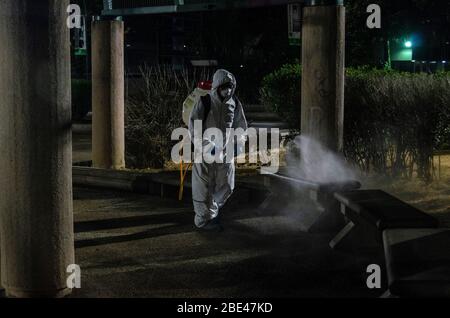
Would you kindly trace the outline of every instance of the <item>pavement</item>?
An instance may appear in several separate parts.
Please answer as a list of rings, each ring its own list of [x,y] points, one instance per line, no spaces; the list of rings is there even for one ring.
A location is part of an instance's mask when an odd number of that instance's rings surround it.
[[[73,148],[72,155],[72,159],[73,163],[85,162],[88,161],[92,160],[92,147],[91,134],[81,133],[79,134],[73,135],[73,142],[72,146]]]
[[[174,297],[178,298],[219,297],[270,297],[276,298],[299,297],[379,297],[384,290],[371,290],[366,287],[367,266],[374,263],[383,267],[381,255],[374,253],[354,253],[333,251],[327,245],[334,233],[305,233],[300,230],[300,219],[274,211],[259,211],[253,202],[239,207],[231,201],[224,209],[222,215],[225,231],[221,233],[200,233],[193,227],[193,213],[191,204],[169,199],[100,189],[74,188],[74,202],[76,261],[81,267],[82,288],[74,292],[72,297]]]

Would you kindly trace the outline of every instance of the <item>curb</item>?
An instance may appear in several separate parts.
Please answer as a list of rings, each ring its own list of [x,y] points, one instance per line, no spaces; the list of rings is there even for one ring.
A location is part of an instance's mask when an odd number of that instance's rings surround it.
[[[168,198],[178,199],[179,187],[179,171],[171,171],[151,173],[142,173],[123,170],[115,170],[103,169],[81,166],[74,166],[72,169],[73,186],[101,188],[122,191],[140,194],[146,194]],[[268,190],[262,183],[264,179],[261,179],[261,183],[255,182],[248,182],[249,177],[236,177],[236,196],[239,202],[248,202],[262,198],[267,194]],[[190,202],[192,194],[190,172],[188,172],[184,187],[183,201]]]

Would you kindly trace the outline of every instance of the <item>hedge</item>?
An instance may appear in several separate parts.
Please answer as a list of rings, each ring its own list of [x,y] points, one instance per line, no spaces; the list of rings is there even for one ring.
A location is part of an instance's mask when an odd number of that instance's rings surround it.
[[[364,171],[373,171],[394,176],[403,176],[410,177],[414,175],[428,181],[433,178],[433,151],[450,148],[450,73],[427,74],[423,73],[406,73],[389,70],[380,70],[365,67],[356,69],[348,68],[346,72],[344,138],[345,140],[345,155]],[[288,64],[264,78],[261,89],[262,103],[268,105],[288,122],[293,131],[299,132],[301,95],[300,97],[301,69],[300,64]]]

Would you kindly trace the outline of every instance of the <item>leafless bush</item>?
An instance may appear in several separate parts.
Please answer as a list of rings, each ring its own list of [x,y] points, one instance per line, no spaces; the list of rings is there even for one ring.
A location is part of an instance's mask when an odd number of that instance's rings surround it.
[[[182,105],[185,99],[192,91],[199,80],[210,79],[206,71],[192,71],[185,69],[178,71],[174,70],[169,66],[158,66],[150,67],[145,65],[140,68],[140,77],[129,82],[129,92],[127,97],[126,116],[126,133],[127,163],[128,167],[141,169],[152,168],[163,168],[170,159],[171,150],[176,141],[171,141],[172,130],[182,126]]]
[[[374,170],[379,173],[395,176],[411,177],[415,175],[424,180],[429,181],[433,178],[434,171],[433,162],[433,152],[443,146],[446,132],[450,124],[450,76],[443,74],[430,74],[381,73],[354,72],[347,76],[345,129],[346,137],[346,155],[358,163],[361,168],[366,171]]]

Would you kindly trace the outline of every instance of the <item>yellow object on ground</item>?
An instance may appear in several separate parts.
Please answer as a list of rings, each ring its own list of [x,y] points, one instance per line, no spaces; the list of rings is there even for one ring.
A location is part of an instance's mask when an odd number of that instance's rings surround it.
[[[181,201],[183,200],[184,184],[186,176],[188,171],[192,165],[192,163],[190,163],[186,165],[186,169],[184,171],[184,164],[181,160],[180,167],[180,182],[179,197],[179,201]]]
[[[187,173],[192,166],[192,163],[184,164],[183,160],[181,159],[180,164],[180,180],[179,197],[179,201],[183,201],[184,185]],[[180,152],[181,158],[183,158],[183,146],[181,146]]]

